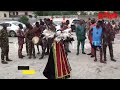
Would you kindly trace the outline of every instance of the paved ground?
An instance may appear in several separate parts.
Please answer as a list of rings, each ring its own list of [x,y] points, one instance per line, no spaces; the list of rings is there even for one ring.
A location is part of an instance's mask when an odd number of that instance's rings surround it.
[[[120,79],[120,56],[119,58],[120,53],[119,48],[120,50],[120,42],[119,37],[120,39],[120,34],[119,34],[116,36],[115,43],[113,46],[114,48],[114,55],[116,60],[117,58],[117,62],[113,62],[109,60],[109,54],[107,51],[107,60],[108,58],[107,64],[101,64],[99,61],[97,62],[92,61],[95,60],[89,56],[80,54],[81,55],[76,56],[76,42],[75,40],[71,46],[70,44],[70,48],[72,52],[68,56],[69,61],[72,68],[71,77],[71,79]],[[43,75],[42,73],[44,69],[48,59],[48,56],[45,56],[44,59],[40,60],[38,58],[40,57],[38,54],[36,59],[28,59],[27,55],[24,59],[19,59],[17,55],[18,48],[17,39],[18,38],[10,38],[10,51],[9,55],[10,57],[13,61],[6,65],[4,65],[0,63],[0,79],[46,79]],[[21,71],[18,71],[18,66],[20,66],[21,64],[21,66],[26,65],[30,66],[30,69],[35,70],[36,70],[36,74],[32,75],[23,75]],[[86,39],[85,52],[88,53],[90,52],[90,47],[88,39],[87,41]],[[26,55],[25,49],[25,45],[24,44],[23,55]],[[76,41],[76,36],[75,39]],[[1,49],[0,51],[1,53]]]

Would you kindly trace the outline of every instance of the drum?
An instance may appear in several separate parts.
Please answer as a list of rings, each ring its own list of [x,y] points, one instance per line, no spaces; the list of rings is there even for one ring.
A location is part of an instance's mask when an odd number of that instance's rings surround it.
[[[32,41],[35,45],[38,44],[38,43],[40,39],[40,38],[36,36],[32,38]]]

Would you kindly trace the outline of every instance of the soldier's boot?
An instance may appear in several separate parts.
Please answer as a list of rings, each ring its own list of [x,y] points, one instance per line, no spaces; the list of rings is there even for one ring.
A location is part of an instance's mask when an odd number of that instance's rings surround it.
[[[9,56],[7,51],[6,56],[6,61],[11,61],[13,60],[9,59]]]
[[[7,57],[9,56],[6,56],[6,61],[13,61]]]
[[[18,51],[18,57],[22,59],[23,58],[22,54],[22,50],[20,48]]]
[[[1,55],[1,63],[3,64],[7,64],[9,63],[4,60],[4,55]]]
[[[8,64],[8,62],[7,62],[3,60],[3,61],[0,62],[3,64]]]
[[[28,58],[31,59],[31,55],[30,54]]]

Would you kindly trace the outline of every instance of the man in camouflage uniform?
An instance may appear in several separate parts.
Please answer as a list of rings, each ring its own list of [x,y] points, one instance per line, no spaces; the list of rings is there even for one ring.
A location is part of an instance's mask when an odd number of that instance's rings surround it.
[[[112,26],[109,21],[108,24],[105,25],[105,28],[103,32],[103,47],[104,57],[104,61],[107,61],[106,57],[106,53],[107,45],[109,47],[109,51],[111,59],[111,61],[117,62],[116,61],[114,58],[113,53],[113,49],[112,42],[114,39],[114,31],[112,30]]]
[[[8,35],[7,28],[4,24],[3,27],[3,28],[4,29],[0,30],[0,40],[1,46],[0,44],[1,48],[1,61],[2,59],[1,63],[4,64],[9,64],[6,62],[7,61],[13,61],[9,59],[9,54],[8,56],[9,50],[9,40]],[[6,61],[5,60],[4,57],[5,59],[5,55],[6,57]]]
[[[32,25],[29,25],[29,29],[26,34],[26,36],[28,43],[28,48],[29,58],[30,60],[33,54],[33,58],[35,59],[36,58],[35,55],[35,49],[34,45],[32,41],[32,38],[35,36]]]

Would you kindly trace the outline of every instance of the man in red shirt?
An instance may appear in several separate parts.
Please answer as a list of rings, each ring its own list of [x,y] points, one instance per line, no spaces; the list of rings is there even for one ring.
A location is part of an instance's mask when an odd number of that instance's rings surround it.
[[[90,53],[86,55],[91,55],[91,57],[94,57],[94,48],[92,46],[92,37],[91,30],[95,25],[96,27],[96,22],[94,18],[91,20],[91,24],[89,30],[88,37],[90,42],[91,48],[91,53]]]
[[[18,54],[19,58],[23,58],[24,56],[23,57],[22,52],[24,41],[25,36],[23,30],[22,32],[23,27],[20,23],[19,25],[19,30],[17,31],[18,41],[19,48],[18,49]]]

